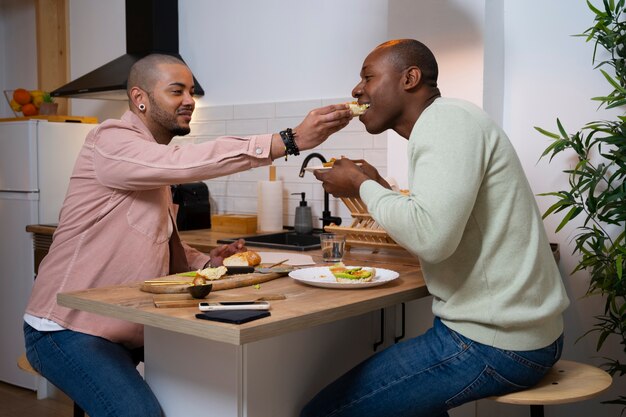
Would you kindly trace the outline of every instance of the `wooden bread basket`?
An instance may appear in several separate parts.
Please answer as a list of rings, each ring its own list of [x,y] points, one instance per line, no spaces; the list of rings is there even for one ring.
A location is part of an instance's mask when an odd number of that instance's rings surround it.
[[[352,197],[348,198],[340,198],[348,208],[353,219],[352,224],[348,227],[337,226],[332,224],[324,228],[326,231],[346,236],[346,246],[348,250],[351,247],[369,247],[377,249],[383,248],[404,249],[393,240],[388,234],[371,216],[364,202],[358,197]]]

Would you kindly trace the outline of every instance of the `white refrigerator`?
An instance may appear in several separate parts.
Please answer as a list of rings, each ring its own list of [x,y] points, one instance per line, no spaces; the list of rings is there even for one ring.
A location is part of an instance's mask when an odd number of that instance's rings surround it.
[[[97,125],[93,124],[54,122],[32,119],[33,120],[0,122],[0,355],[0,381],[32,389],[36,388],[37,382],[35,377],[17,368],[16,359],[24,352],[23,327],[23,314],[34,280],[33,236],[24,229],[28,224],[56,224],[76,158],[88,132]]]

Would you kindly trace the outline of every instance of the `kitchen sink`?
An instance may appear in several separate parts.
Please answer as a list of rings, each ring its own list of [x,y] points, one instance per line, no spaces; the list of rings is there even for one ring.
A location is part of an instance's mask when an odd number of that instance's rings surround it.
[[[253,246],[272,248],[285,249],[303,251],[319,249],[320,245],[319,232],[315,232],[308,234],[297,233],[294,231],[286,231],[276,233],[260,235],[247,236],[243,236],[239,238],[227,239],[221,239],[216,242],[221,243],[231,243],[239,239],[244,239],[247,246],[255,247]]]

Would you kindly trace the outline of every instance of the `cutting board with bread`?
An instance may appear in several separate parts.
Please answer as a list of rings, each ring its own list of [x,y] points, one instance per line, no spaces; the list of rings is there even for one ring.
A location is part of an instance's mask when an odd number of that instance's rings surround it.
[[[275,279],[288,274],[289,268],[260,268],[265,272],[258,272],[258,268],[255,272],[228,275],[228,268],[235,269],[245,267],[262,267],[260,255],[253,251],[245,251],[232,256],[223,260],[224,267],[208,268],[194,272],[171,275],[145,281],[139,287],[143,291],[158,294],[176,294],[187,293],[187,288],[192,285],[212,284],[211,292],[249,286],[255,285]]]

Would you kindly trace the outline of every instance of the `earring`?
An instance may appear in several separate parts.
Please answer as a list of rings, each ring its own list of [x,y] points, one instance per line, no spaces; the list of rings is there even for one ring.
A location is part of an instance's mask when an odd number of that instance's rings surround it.
[[[141,112],[145,112],[146,108],[145,104],[141,103],[138,106],[138,107]]]

